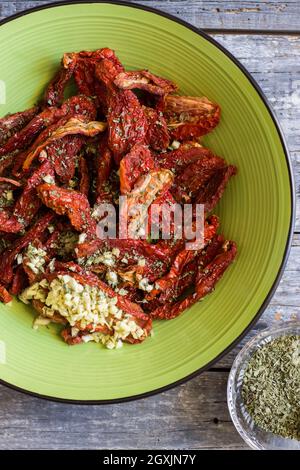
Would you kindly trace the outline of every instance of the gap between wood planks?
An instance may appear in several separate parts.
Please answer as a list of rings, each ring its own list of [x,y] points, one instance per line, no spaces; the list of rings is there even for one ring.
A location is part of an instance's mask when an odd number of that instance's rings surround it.
[[[270,30],[266,29],[262,30],[262,29],[257,30],[251,29],[234,29],[218,28],[214,29],[208,28],[198,28],[208,34],[212,34],[241,35],[257,35],[262,36],[260,35],[275,36],[300,36],[300,30],[282,30],[278,29]]]

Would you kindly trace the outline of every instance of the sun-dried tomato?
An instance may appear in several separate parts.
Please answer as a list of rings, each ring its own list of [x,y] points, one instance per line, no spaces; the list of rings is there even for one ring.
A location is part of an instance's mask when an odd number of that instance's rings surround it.
[[[83,51],[78,53],[76,58],[75,79],[79,92],[89,96],[97,96],[98,102],[106,109],[106,89],[108,82],[112,81],[116,74],[123,71],[124,68],[112,49],[104,48],[93,51]],[[113,76],[111,76],[112,71],[114,71]]]
[[[14,275],[12,284],[10,288],[10,293],[13,295],[18,295],[27,287],[28,283],[28,279],[22,265],[19,265],[16,269],[16,271]]]
[[[31,221],[41,206],[41,202],[38,197],[36,189],[38,185],[43,184],[44,178],[49,177],[54,178],[54,170],[50,161],[46,160],[32,175],[27,181],[22,193],[16,203],[14,210],[14,215],[20,223],[23,228],[27,226]]]
[[[205,156],[187,165],[176,177],[173,184],[172,193],[177,202],[184,203],[189,203],[193,201],[196,196],[212,177],[218,174],[220,169],[223,171],[226,166],[225,161],[219,157],[213,156],[207,157]]]
[[[219,157],[214,156],[212,152],[209,149],[202,147],[198,142],[182,143],[179,149],[164,153],[155,155],[155,161],[159,167],[171,170],[174,174],[178,174],[188,165],[198,160],[214,158],[217,158],[221,161],[225,161]]]
[[[118,74],[114,80],[114,84],[119,88],[124,89],[139,89],[148,91],[150,93],[163,96],[169,93],[175,92],[178,88],[176,84],[171,81],[153,74],[147,70],[137,70],[139,71],[122,72]]]
[[[78,116],[69,119],[64,125],[59,127],[52,131],[47,139],[40,143],[40,138],[38,145],[35,145],[35,148],[30,151],[27,156],[23,164],[23,169],[27,170],[30,166],[35,157],[36,157],[40,154],[42,150],[50,144],[68,135],[77,135],[77,134],[89,137],[92,137],[105,130],[106,126],[106,123],[95,121],[85,122],[85,116]]]
[[[143,107],[147,120],[148,126],[146,138],[146,142],[150,145],[150,147],[157,151],[161,151],[167,149],[170,143],[170,137],[166,121],[163,115],[163,113],[157,110],[150,107]]]
[[[164,112],[168,125],[169,130],[173,138],[181,141],[201,136],[208,133],[216,127],[220,119],[220,106],[215,103],[210,102],[207,98],[203,97],[201,98],[197,97],[173,95],[168,95],[165,99],[165,108]]]
[[[79,172],[80,178],[79,189],[80,193],[85,194],[83,195],[88,196],[89,192],[90,181],[89,177],[88,168],[86,160],[82,155],[79,160]]]
[[[18,151],[5,155],[1,157],[0,158],[0,175],[3,175],[8,169],[10,167],[13,165],[16,154],[18,154]]]
[[[95,119],[96,113],[96,109],[92,99],[85,96],[74,96],[65,101],[60,108],[52,107],[44,109],[41,113],[37,114],[24,128],[12,135],[2,147],[0,147],[0,156],[6,155],[16,150],[23,150],[28,147],[42,130],[54,123],[60,119],[67,116],[70,117],[78,115],[83,116],[88,121]]]
[[[142,144],[136,144],[125,157],[121,160],[120,165],[119,173],[120,179],[120,191],[122,195],[129,193],[133,189],[134,185],[140,176],[156,168],[156,166],[151,153],[148,147]]]
[[[174,261],[175,257],[185,248],[185,244],[187,240],[185,236],[185,231],[183,231],[182,237],[177,239],[163,240],[159,240],[157,244],[153,246],[157,249],[160,249],[170,260]],[[206,246],[215,235],[218,229],[219,225],[219,219],[216,215],[212,215],[204,221],[204,236],[203,245]],[[193,226],[197,224],[195,220],[192,222],[194,234],[196,231],[196,227]],[[193,242],[195,240],[188,240],[189,242]]]
[[[0,119],[0,146],[6,143],[9,138],[14,134],[19,131],[29,123],[38,112],[38,108],[39,107],[35,106],[27,110],[8,115]]]
[[[107,121],[108,123],[109,137],[108,141],[110,149],[113,153],[116,163],[119,164],[122,157],[130,151],[130,150],[135,144],[144,142],[146,138],[148,126],[148,122],[142,106],[134,93],[129,90],[120,90],[116,92],[114,91],[109,92],[107,97],[108,107]]]
[[[128,221],[128,226],[127,224],[129,238],[134,238],[139,235],[139,230],[145,230],[144,223],[148,214],[148,209],[155,199],[161,194],[169,189],[173,182],[173,174],[168,170],[151,170],[148,174],[140,176],[136,182],[132,191],[127,194],[127,198],[126,205],[123,206],[121,210],[121,217]]]
[[[109,196],[110,193],[109,180],[113,164],[113,156],[111,150],[109,149],[107,140],[108,138],[107,133],[105,133],[99,144],[96,149],[95,161],[94,161],[96,177],[96,183],[95,194],[97,203],[106,202],[113,202]]]
[[[173,239],[175,227],[174,226],[174,215],[176,208],[176,202],[173,196],[169,190],[165,191],[156,198],[150,206],[148,210],[148,232],[151,238],[155,238],[153,232],[156,228],[156,233],[162,233],[168,231],[170,239]]]
[[[56,174],[59,180],[63,183],[67,183],[74,177],[76,169],[76,165],[79,157],[79,154],[85,142],[85,137],[78,135],[67,135],[49,144],[45,149],[46,154],[46,158],[51,161]]]
[[[46,89],[43,102],[44,106],[59,106],[62,102],[64,98],[64,91],[74,72],[76,61],[74,60],[70,60],[69,56],[68,59],[66,54],[62,60],[60,68],[51,81]]]
[[[154,245],[152,245],[145,240],[139,239],[123,239],[115,238],[117,239],[98,240],[100,239],[93,240],[77,245],[76,252],[78,258],[88,258],[96,252],[103,253],[114,249],[115,262],[114,267],[118,272],[123,280],[133,284],[136,280],[136,274],[140,274],[144,277],[148,277],[154,280],[167,271],[169,260],[164,250],[161,250]],[[89,269],[95,272],[100,272],[99,267],[102,267],[101,273],[108,268],[101,264],[91,265]],[[138,263],[140,259],[145,259],[145,266],[141,267]]]
[[[98,80],[103,83],[107,87],[112,87],[114,81],[118,75],[124,71],[124,67],[123,66],[115,54],[112,50],[106,49],[105,57],[102,57],[102,60],[98,61],[95,68],[95,74]]]
[[[95,220],[91,217],[89,201],[85,195],[73,190],[61,188],[53,184],[45,183],[37,187],[38,194],[43,203],[48,207],[60,215],[67,215],[72,225],[77,231],[89,233],[94,235],[96,232],[96,225]]]
[[[0,261],[0,278],[2,282],[6,285],[10,284],[12,280],[13,276],[13,267],[16,256],[34,240],[39,239],[48,226],[54,218],[55,214],[49,212],[45,215],[37,220],[34,225],[30,228],[26,234],[17,239],[13,245],[1,256]]]
[[[17,187],[21,187],[22,185],[22,183],[18,181],[15,180],[15,179],[3,177],[0,177],[0,184],[3,183],[7,183],[11,186]]]
[[[51,81],[47,87],[44,96],[43,102],[44,106],[59,106],[63,100],[64,96],[64,92],[66,87],[74,72],[76,64],[76,59],[75,54],[65,54],[63,57],[60,68]]]
[[[179,253],[175,259],[168,273],[156,281],[155,287],[146,297],[147,300],[146,311],[153,310],[152,306],[158,307],[159,304],[163,305],[166,303],[174,303],[184,291],[194,284],[198,270],[206,267],[217,255],[223,251],[222,248],[224,241],[224,237],[221,235],[214,235],[206,244],[205,248],[202,250],[194,251],[184,250]],[[210,232],[211,237],[213,232]]]
[[[76,66],[74,76],[77,87],[80,93],[90,96],[96,97],[97,102],[106,114],[107,108],[107,83],[112,81],[115,75],[124,70],[122,65],[112,49],[105,48],[94,51],[83,51],[77,54],[76,55]]]
[[[210,212],[215,206],[218,202],[222,196],[228,182],[231,177],[237,174],[237,169],[234,165],[230,165],[223,168],[218,169],[204,185],[200,187],[195,199],[196,204],[204,204],[206,212]]]
[[[154,319],[164,319],[169,320],[177,317],[185,310],[211,292],[214,288],[217,282],[222,276],[227,268],[234,260],[237,251],[235,243],[231,241],[226,241],[223,245],[223,252],[219,254],[203,269],[199,269],[198,272],[195,283],[195,292],[187,296],[184,300],[180,300],[172,305],[171,306],[167,304],[159,307],[152,312],[150,316]]]
[[[96,106],[94,101],[92,98],[82,95],[77,95],[72,97],[71,97],[65,101],[59,109],[58,114],[59,118],[66,116],[71,117],[79,116],[83,116],[86,122],[95,120],[97,112]]]
[[[0,285],[0,301],[4,303],[8,303],[12,301],[13,299],[12,297],[5,287],[1,284]]]
[[[22,230],[23,226],[23,225],[18,219],[18,218],[13,215],[10,210],[2,209],[0,211],[0,223],[1,231],[11,233],[17,233]]]
[[[14,160],[14,165],[11,173],[17,177],[22,176],[21,169],[29,154],[36,151],[36,149],[40,147],[52,134],[56,130],[60,127],[64,125],[68,122],[69,117],[63,117],[43,130],[34,141],[29,148],[24,151],[17,154]],[[43,160],[43,158],[40,159]]]

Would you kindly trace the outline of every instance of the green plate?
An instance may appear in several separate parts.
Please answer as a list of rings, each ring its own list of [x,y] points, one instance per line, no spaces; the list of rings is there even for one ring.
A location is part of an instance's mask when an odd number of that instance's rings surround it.
[[[79,2],[42,7],[3,21],[0,30],[0,80],[6,84],[6,105],[0,104],[0,116],[25,108],[36,102],[59,63],[63,52],[106,47],[115,49],[122,62],[129,68],[147,68],[178,83],[184,95],[205,95],[222,106],[222,121],[216,130],[205,138],[205,143],[239,169],[239,173],[231,182],[217,210],[221,217],[222,231],[238,244],[239,254],[235,262],[218,284],[215,292],[174,320],[167,322],[154,322],[154,337],[139,346],[126,346],[120,350],[110,351],[94,343],[70,347],[61,340],[55,327],[32,330],[33,311],[16,300],[10,305],[0,305],[0,378],[5,384],[39,396],[66,401],[100,403],[136,398],[160,391],[186,380],[209,366],[231,347],[250,328],[266,306],[279,280],[289,249],[293,224],[293,184],[289,159],[277,124],[260,90],[246,71],[228,52],[206,35],[181,21],[154,10],[127,4]]]

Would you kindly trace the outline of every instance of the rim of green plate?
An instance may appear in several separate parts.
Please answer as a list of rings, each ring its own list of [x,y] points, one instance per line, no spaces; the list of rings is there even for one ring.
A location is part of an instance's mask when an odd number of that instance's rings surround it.
[[[27,390],[9,383],[0,378],[0,384],[25,394],[50,401],[72,404],[85,405],[96,405],[111,404],[132,401],[152,396],[171,389],[186,382],[207,370],[218,361],[239,343],[244,336],[249,332],[256,323],[268,305],[275,292],[280,281],[289,256],[294,228],[295,220],[295,185],[291,162],[287,146],[283,132],[274,111],[272,109],[263,91],[245,67],[224,47],[202,30],[179,18],[155,8],[125,1],[105,0],[73,0],[50,3],[27,9],[19,13],[10,16],[0,21],[0,27],[5,24],[23,16],[39,11],[57,7],[75,4],[114,4],[131,8],[144,10],[164,17],[172,21],[180,24],[201,36],[220,50],[241,70],[258,94],[271,117],[278,133],[285,156],[289,176],[291,203],[291,214],[287,239],[281,264],[272,286],[264,301],[253,319],[240,335],[214,359],[204,366],[183,378],[172,383],[154,390],[140,394],[119,399],[99,400],[77,400],[58,398],[41,394]]]

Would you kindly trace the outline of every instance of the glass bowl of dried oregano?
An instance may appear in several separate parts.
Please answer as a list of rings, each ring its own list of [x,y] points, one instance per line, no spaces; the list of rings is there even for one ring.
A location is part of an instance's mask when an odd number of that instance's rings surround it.
[[[240,435],[251,448],[263,450],[280,449],[300,450],[300,324],[297,320],[284,323],[279,326],[264,330],[247,343],[235,359],[228,379],[227,396],[229,410],[233,422]]]

